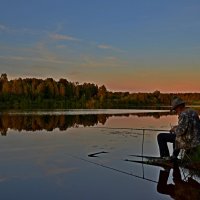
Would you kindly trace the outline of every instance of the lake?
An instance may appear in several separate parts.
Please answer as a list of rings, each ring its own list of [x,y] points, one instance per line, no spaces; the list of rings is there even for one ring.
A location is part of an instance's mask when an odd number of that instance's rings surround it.
[[[191,199],[199,198],[198,194],[200,182],[199,178],[196,174],[190,175],[188,171],[184,169],[164,169],[160,167],[125,161],[125,159],[141,159],[130,155],[144,155],[159,156],[157,141],[157,134],[169,130],[171,125],[177,124],[177,116],[171,114],[166,110],[109,110],[62,110],[22,111],[2,112],[0,115],[0,129],[1,133],[0,142],[0,189],[1,199],[7,200],[14,199],[35,199],[40,200],[67,199],[71,200],[82,199],[86,200],[91,199],[97,200],[146,199]],[[173,145],[169,144],[170,153]],[[179,172],[181,177],[176,178]]]

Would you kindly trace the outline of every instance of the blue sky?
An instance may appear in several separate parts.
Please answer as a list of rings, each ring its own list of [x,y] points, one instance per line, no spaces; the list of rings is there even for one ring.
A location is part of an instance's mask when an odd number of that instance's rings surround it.
[[[28,77],[46,78],[51,77],[57,80],[64,78],[76,82],[91,82],[101,85],[105,85],[108,90],[117,91],[125,91],[136,92],[160,90],[162,92],[196,91],[200,92],[199,84],[200,60],[200,1],[196,0],[170,0],[166,1],[160,0],[120,0],[116,1],[112,0],[55,0],[57,1],[49,0],[0,0],[1,4],[0,11],[0,69],[1,73],[7,73],[9,78]]]

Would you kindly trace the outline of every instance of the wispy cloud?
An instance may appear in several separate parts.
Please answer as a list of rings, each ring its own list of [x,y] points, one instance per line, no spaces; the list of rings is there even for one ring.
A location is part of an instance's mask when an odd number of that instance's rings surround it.
[[[62,40],[75,41],[79,41],[81,40],[72,36],[59,34],[55,33],[51,34],[50,33],[50,38],[54,40]]]
[[[99,58],[88,56],[86,56],[86,55],[82,57],[82,59],[83,63],[80,65],[86,68],[93,68],[97,69],[97,68],[101,69],[104,68],[108,69],[111,68],[109,69],[115,68],[115,69],[120,67],[123,66],[127,66],[128,64],[128,63],[116,57],[105,57]]]
[[[5,182],[10,179],[7,177],[0,177],[0,184],[1,182]]]
[[[16,74],[20,74],[39,77],[46,77],[47,72],[55,77],[59,77],[65,75],[72,78],[77,80],[77,77],[81,78],[87,73],[89,74],[106,69],[112,70],[113,68],[118,70],[122,66],[128,65],[116,55],[118,52],[122,52],[122,50],[106,44],[105,43],[99,44],[99,46],[97,42],[90,42],[72,35],[65,34],[61,34],[58,32],[65,31],[60,29],[64,28],[60,25],[57,30],[48,31],[46,30],[35,30],[23,28],[18,28],[16,29],[0,23],[0,32],[4,32],[13,35],[17,34],[18,37],[24,36],[24,34],[30,35],[34,41],[28,45],[26,42],[26,46],[16,45],[8,45],[0,46],[0,64],[3,70],[7,71],[13,76]],[[106,55],[103,56],[96,53],[97,48],[100,49],[105,50]],[[74,45],[69,46],[64,42],[71,41]],[[40,36],[38,41],[38,37],[33,37],[35,35]],[[81,48],[76,48],[79,44]],[[16,66],[14,70],[13,71],[13,66]],[[85,51],[86,48],[90,51]]]
[[[49,49],[45,42],[39,42],[33,46],[27,47],[9,47],[1,46],[0,48],[0,52],[5,55],[0,55],[0,64],[2,68],[2,70],[8,71],[12,71],[12,66],[16,66],[13,71],[17,72],[17,71],[25,73],[32,73],[34,74],[40,72],[41,75],[43,69],[45,74],[47,70],[52,72],[59,68],[60,70],[65,69],[67,72],[69,66],[74,66],[75,62],[77,61],[67,55],[61,55],[51,49]]]
[[[0,24],[0,31],[6,31],[7,29],[8,28],[4,25]]]
[[[53,31],[45,30],[46,29],[41,30],[37,30],[26,28],[13,28],[3,24],[0,24],[0,31],[10,33],[16,34],[14,33],[21,34],[36,35],[47,36],[46,40],[47,39],[50,39],[48,38],[58,41],[62,40],[75,41],[81,41],[80,39],[66,34],[59,34],[58,31],[62,28],[57,28],[57,29]]]
[[[43,57],[39,58],[26,56],[22,57],[24,56],[0,56],[0,59],[10,61],[8,60],[23,61],[39,62],[53,63],[58,64],[64,64],[68,63],[68,62],[64,60],[60,60],[54,57],[50,56],[46,56],[46,58],[41,58]]]
[[[110,45],[104,44],[100,44],[96,46],[98,47],[96,48],[102,49],[115,51],[120,52],[124,52],[124,50],[122,50],[119,48],[114,47]]]
[[[101,44],[97,46],[98,48],[103,49],[113,49],[113,47],[108,45],[102,44]]]
[[[10,34],[25,35],[23,34],[32,35],[30,36],[35,35],[41,35],[46,34],[49,32],[46,30],[35,30],[27,28],[14,28],[5,24],[0,24],[0,32],[4,32],[5,33]]]

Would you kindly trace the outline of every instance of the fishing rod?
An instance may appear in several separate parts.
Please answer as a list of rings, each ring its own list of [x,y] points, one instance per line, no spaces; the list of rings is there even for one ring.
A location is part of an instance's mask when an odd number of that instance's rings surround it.
[[[120,173],[131,176],[136,178],[145,180],[150,182],[157,183],[158,183],[157,181],[150,179],[140,176],[133,174],[123,170],[112,167],[99,163],[85,159],[77,156],[69,155],[71,157],[75,159],[77,159],[91,164],[102,167],[103,168],[104,168]]]
[[[99,163],[82,158],[77,156],[69,155],[71,157],[75,159],[77,159],[94,165],[114,171],[120,173],[131,176],[136,178],[145,180],[150,182],[157,183],[159,182],[151,179],[149,179],[144,177],[144,167],[142,163],[142,166],[143,176],[139,176],[128,172],[123,170],[112,167]],[[145,131],[168,131],[169,133],[169,130],[159,129],[140,128],[128,128],[106,127],[93,127],[91,128],[104,129],[111,129],[131,130],[137,130],[142,131],[142,136],[143,134],[142,141],[142,161],[143,159],[143,155],[144,139]],[[90,154],[89,157],[98,157],[95,155],[102,153],[109,153],[103,151],[98,153]]]
[[[142,128],[124,128],[120,127],[122,128],[116,127],[92,127],[95,128],[108,129],[117,130],[115,129],[120,130],[118,129],[123,130],[129,130],[142,131],[142,140],[141,155],[142,160],[143,162],[144,147],[145,131],[154,131],[158,132],[156,131],[163,132],[161,131],[165,132],[169,132],[169,130],[163,129],[158,129]],[[144,166],[142,161],[142,172],[143,176],[141,178],[145,179],[144,176],[145,176],[144,173]]]

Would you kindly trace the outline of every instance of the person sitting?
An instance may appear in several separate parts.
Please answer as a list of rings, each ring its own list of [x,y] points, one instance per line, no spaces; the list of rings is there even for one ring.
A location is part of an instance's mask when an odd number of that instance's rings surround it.
[[[181,98],[177,97],[172,101],[171,110],[174,111],[178,114],[178,125],[173,127],[170,131],[169,133],[162,133],[158,134],[157,139],[158,144],[159,148],[160,156],[166,159],[176,160],[179,154],[181,148],[182,149],[189,149],[198,146],[200,143],[200,120],[197,112],[194,110],[190,108],[186,108],[185,103]],[[171,157],[170,158],[169,150],[167,144],[168,142],[173,143],[173,153]]]

